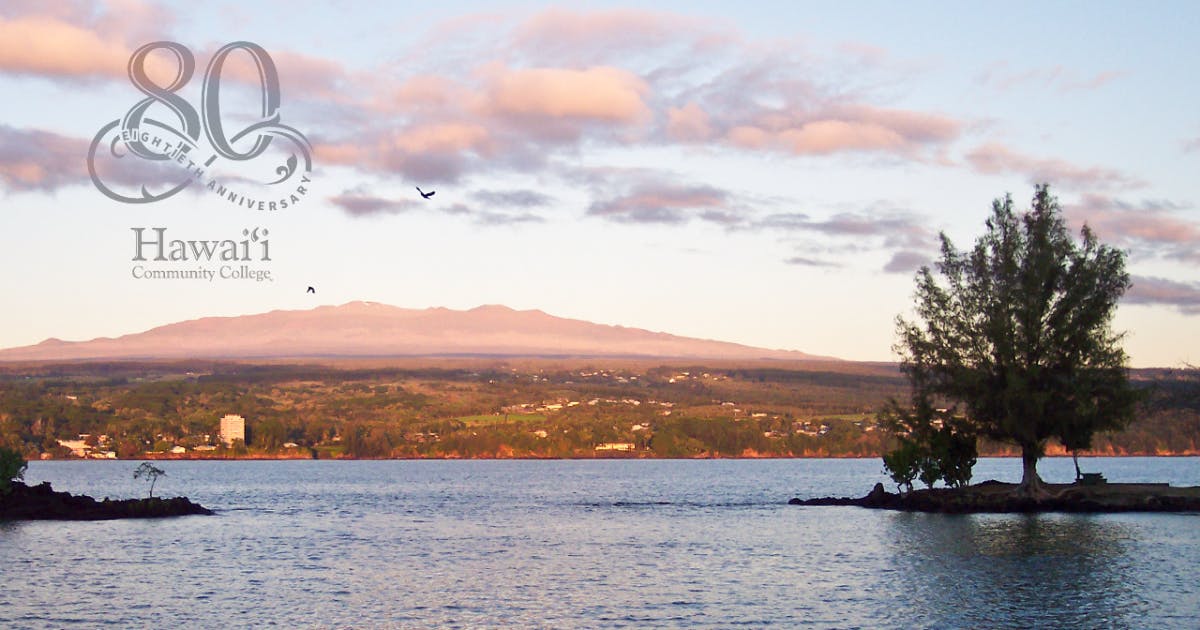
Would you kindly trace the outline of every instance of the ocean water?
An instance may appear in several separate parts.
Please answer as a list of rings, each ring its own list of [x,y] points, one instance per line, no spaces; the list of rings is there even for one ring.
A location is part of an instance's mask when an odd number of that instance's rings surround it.
[[[219,512],[217,516],[98,522],[0,522],[0,627],[310,627],[314,628],[533,627],[731,627],[735,626],[894,627],[1196,627],[1200,609],[1200,514],[948,516],[786,505],[791,496],[861,496],[883,477],[879,460],[603,460],[599,461],[400,461],[166,462],[155,495],[186,495]],[[144,495],[145,484],[130,477],[137,462],[31,462],[27,482],[51,481],[57,489],[120,498]],[[1084,470],[1102,472],[1112,481],[1169,481],[1175,485],[1200,485],[1200,458],[1130,458],[1083,460]],[[977,465],[975,479],[1017,480],[1018,461],[986,458]],[[1051,459],[1040,467],[1050,482],[1074,478],[1070,459]]]

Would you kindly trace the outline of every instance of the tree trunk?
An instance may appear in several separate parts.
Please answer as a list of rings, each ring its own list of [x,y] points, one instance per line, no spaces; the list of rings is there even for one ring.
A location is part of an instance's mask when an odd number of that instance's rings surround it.
[[[1022,445],[1023,476],[1017,492],[1030,497],[1039,497],[1046,496],[1048,492],[1043,482],[1038,475],[1036,468],[1037,463],[1041,456],[1040,450],[1034,446]]]

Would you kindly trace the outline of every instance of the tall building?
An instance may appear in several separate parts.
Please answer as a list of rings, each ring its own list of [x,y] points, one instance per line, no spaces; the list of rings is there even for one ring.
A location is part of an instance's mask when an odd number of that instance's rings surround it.
[[[244,443],[246,438],[245,429],[245,420],[242,416],[233,414],[227,414],[221,419],[218,437],[226,446],[231,446],[235,440],[240,440]]]

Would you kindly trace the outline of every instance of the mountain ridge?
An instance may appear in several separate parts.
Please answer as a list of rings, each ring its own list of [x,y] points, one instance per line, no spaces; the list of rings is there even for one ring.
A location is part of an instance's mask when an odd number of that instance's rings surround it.
[[[314,357],[525,356],[632,357],[661,358],[819,360],[834,359],[792,350],[765,349],[736,343],[679,336],[663,332],[554,316],[537,309],[518,310],[500,304],[486,304],[462,311],[441,307],[410,309],[375,302],[357,301],[297,310],[276,309],[262,313],[234,316],[208,316],[161,325],[139,332],[82,341],[67,341],[52,337],[33,345],[0,350],[0,362],[24,361],[205,358],[252,359]]]

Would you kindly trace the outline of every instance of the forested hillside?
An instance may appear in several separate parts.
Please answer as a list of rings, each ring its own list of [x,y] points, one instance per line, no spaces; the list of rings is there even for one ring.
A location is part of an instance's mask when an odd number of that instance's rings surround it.
[[[374,365],[364,362],[327,365],[248,364],[205,362],[157,363],[91,363],[0,368],[0,443],[21,449],[28,457],[433,457],[629,457],[878,456],[888,439],[876,424],[875,414],[887,397],[903,395],[906,384],[894,366],[856,363],[667,365],[648,362],[461,359]],[[1200,452],[1200,372],[1193,370],[1136,370],[1133,380],[1148,393],[1137,421],[1126,431],[1096,438],[1094,452],[1106,454],[1194,454]],[[229,413],[246,418],[247,441],[224,446],[217,437],[219,419]],[[1004,453],[1005,446],[984,444],[983,453]]]

